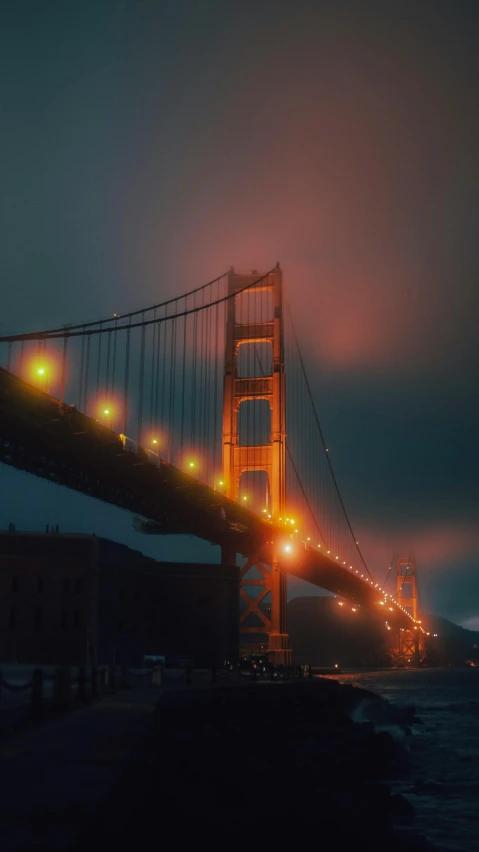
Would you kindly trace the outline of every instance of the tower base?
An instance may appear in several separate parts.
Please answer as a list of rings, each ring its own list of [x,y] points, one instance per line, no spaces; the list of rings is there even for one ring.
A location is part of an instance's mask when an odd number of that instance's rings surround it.
[[[289,667],[292,663],[292,650],[289,645],[289,635],[285,633],[269,633],[268,652],[268,657],[274,665],[283,665]]]

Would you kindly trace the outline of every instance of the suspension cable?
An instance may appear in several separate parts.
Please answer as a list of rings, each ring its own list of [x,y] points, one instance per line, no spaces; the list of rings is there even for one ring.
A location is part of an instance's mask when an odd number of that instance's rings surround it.
[[[228,274],[223,272],[221,275],[211,281],[196,288],[183,295],[147,307],[119,315],[115,314],[114,316],[97,320],[72,324],[65,326],[31,332],[24,334],[9,335],[0,338],[0,342],[5,342],[26,339],[34,339],[48,337],[59,332],[64,331],[73,332],[80,328],[90,328],[107,323],[111,323],[120,319],[126,320],[138,315],[150,312],[160,308],[166,307],[171,304],[205,289],[212,284],[218,282]]]
[[[85,335],[101,335],[111,331],[110,327],[103,328],[104,322],[112,322],[113,318],[106,320],[97,321],[89,325],[84,323],[66,328],[54,329],[49,331],[24,333],[16,335],[0,336],[0,343],[4,343],[28,340],[37,340],[41,341],[59,339],[66,337],[79,337]],[[234,292],[218,298],[211,302],[172,314],[166,315],[162,318],[169,321],[200,312],[221,303],[226,302],[244,292],[256,286],[273,273],[275,268],[273,268],[249,284]],[[117,330],[128,330],[153,324],[158,321],[156,317],[148,320],[118,325]],[[155,305],[150,308],[141,310],[123,316],[122,319],[130,318],[134,315],[142,314],[154,309]],[[183,297],[181,296],[163,303],[165,307],[173,302],[179,302]],[[206,284],[192,293],[203,290],[210,284]],[[91,330],[93,325],[100,327]],[[76,329],[81,327],[82,331],[76,331]]]
[[[304,378],[309,399],[318,431],[325,453],[332,480],[347,524],[350,532],[356,545],[356,549],[364,567],[370,576],[372,577],[366,562],[358,544],[339,490],[339,487],[333,469],[329,454],[319,420],[304,362],[295,329],[289,304],[287,300],[285,299],[294,339],[301,369]]]

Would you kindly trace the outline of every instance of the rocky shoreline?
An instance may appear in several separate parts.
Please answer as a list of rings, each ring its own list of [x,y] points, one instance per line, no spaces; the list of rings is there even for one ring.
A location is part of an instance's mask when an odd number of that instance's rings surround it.
[[[402,740],[419,721],[412,708],[400,709],[368,691],[321,677],[308,680],[275,684],[256,683],[199,690],[165,691],[141,748],[97,820],[87,830],[77,849],[110,845],[117,837],[124,847],[146,848],[154,838],[172,836],[182,843],[197,842],[201,836],[209,849],[229,845],[309,841],[346,849],[388,852],[431,852],[431,844],[414,831],[414,810],[405,798],[392,792],[394,782],[408,777],[408,752]]]

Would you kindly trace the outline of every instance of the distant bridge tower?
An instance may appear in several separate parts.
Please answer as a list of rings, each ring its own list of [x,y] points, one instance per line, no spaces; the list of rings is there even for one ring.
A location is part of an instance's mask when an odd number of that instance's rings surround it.
[[[285,510],[285,472],[286,468],[285,393],[282,288],[282,272],[278,264],[273,273],[243,294],[229,299],[226,329],[223,411],[223,478],[226,496],[237,501],[241,475],[247,471],[265,471],[269,480],[270,512],[273,520],[280,518]],[[286,576],[279,563],[278,553],[274,550],[271,567],[261,562],[260,553],[251,553],[241,572],[241,590],[240,635],[244,644],[264,641],[266,635],[271,658],[276,662],[289,664],[291,656],[286,625]],[[271,431],[269,443],[254,447],[242,441],[238,431],[238,413],[241,404],[251,400],[268,400],[271,413]],[[249,346],[266,342],[271,345],[272,355],[265,375],[240,376],[237,367],[238,354],[241,346]],[[240,275],[231,269],[228,280],[228,291],[231,296],[259,279],[260,274]],[[272,292],[272,312],[263,317],[264,291]],[[252,311],[238,311],[240,300],[248,299],[252,305]],[[255,310],[254,306],[259,300],[262,310]]]
[[[397,561],[396,580],[396,600],[417,622],[418,616],[418,604],[417,575],[414,557],[406,558],[399,557]],[[417,665],[420,661],[422,652],[421,631],[414,629],[400,629],[397,641],[396,654],[399,660]]]

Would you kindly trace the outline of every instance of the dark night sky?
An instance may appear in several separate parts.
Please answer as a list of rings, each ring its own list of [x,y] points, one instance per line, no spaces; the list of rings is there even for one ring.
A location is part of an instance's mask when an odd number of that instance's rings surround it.
[[[383,581],[392,555],[416,554],[424,607],[479,630],[478,272],[479,178],[479,5],[475,2],[270,0],[55,0],[5,0],[0,8],[2,305],[0,330],[7,333],[127,311],[185,291],[234,265],[237,270],[266,269],[281,261],[331,456],[354,527],[372,571]],[[1,466],[0,525],[13,521],[25,530],[57,521],[61,529],[105,534],[159,558],[171,556],[173,543],[136,536],[129,515]],[[215,549],[186,540],[174,550],[175,558],[216,559]]]

